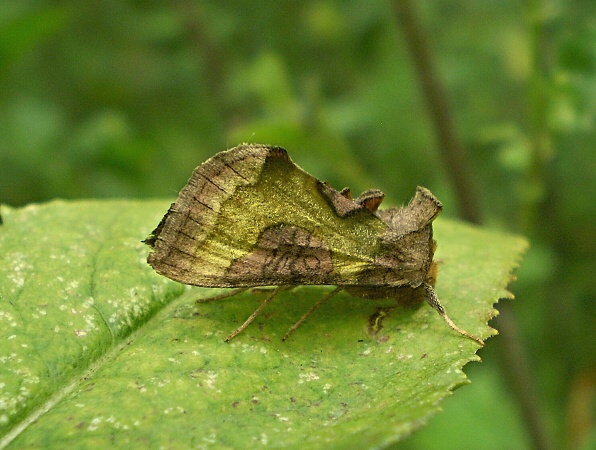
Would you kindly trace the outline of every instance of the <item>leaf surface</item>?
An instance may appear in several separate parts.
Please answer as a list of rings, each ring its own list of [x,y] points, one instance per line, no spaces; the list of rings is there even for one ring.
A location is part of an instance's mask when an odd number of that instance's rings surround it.
[[[468,362],[478,360],[476,343],[455,333],[426,304],[398,308],[384,315],[392,301],[363,300],[341,293],[324,305],[285,342],[280,341],[286,330],[331,287],[300,287],[280,294],[248,328],[228,345],[222,340],[251,314],[266,294],[258,291],[211,303],[196,304],[195,300],[223,291],[200,288],[191,289],[158,275],[146,263],[148,248],[141,243],[169,207],[166,201],[58,201],[16,209],[2,207],[3,223],[0,230],[0,448],[76,447],[111,447],[220,448],[265,447],[310,448],[381,447],[404,438],[439,410],[440,401],[468,381],[461,369]],[[466,331],[486,337],[496,333],[486,324],[496,313],[492,306],[499,298],[512,297],[505,288],[527,244],[523,238],[477,228],[456,221],[437,219],[435,226],[440,272],[436,290],[451,318]],[[380,331],[371,333],[371,324]]]

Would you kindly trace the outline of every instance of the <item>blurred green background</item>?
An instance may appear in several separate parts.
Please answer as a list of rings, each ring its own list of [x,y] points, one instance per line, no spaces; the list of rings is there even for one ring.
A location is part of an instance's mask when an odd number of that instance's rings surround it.
[[[451,131],[466,152],[458,168],[478,206],[466,205],[465,192],[455,187],[453,162],[437,138],[432,112],[438,107],[425,97],[408,31],[399,12],[407,3],[371,0],[205,1],[78,0],[0,1],[0,202],[15,206],[57,198],[174,197],[196,166],[214,153],[246,141],[282,145],[304,169],[340,188],[349,185],[355,192],[374,187],[386,191],[388,205],[408,202],[418,183],[428,187],[445,203],[444,216],[473,217],[483,224],[528,236],[532,246],[511,288],[518,299],[500,303],[501,317],[492,323],[503,332],[479,352],[485,362],[465,368],[472,382],[443,404],[446,411],[401,445],[405,448],[589,448],[596,445],[594,426],[596,377],[594,254],[595,201],[596,9],[593,1],[414,1],[415,29],[427,42],[436,83],[447,93]]]

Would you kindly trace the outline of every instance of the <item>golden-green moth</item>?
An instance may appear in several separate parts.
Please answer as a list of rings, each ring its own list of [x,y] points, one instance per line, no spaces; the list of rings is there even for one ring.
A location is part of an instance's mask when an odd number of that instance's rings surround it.
[[[250,317],[235,331],[226,338],[227,342],[244,330],[280,290],[299,285],[337,285],[336,289],[322,298],[289,329],[285,340],[318,306],[341,290],[362,298],[392,298],[405,287],[422,290],[427,303],[440,314],[453,330],[484,345],[481,339],[459,328],[447,315],[434,290],[438,267],[433,260],[436,243],[433,239],[432,223],[443,206],[428,189],[418,186],[414,199],[405,207],[377,210],[385,194],[375,189],[366,191],[355,199],[348,188],[339,191],[310,175],[294,163],[283,148],[256,144],[242,144],[229,150],[220,152],[196,168],[188,182],[156,228],[144,242],[152,248],[147,261],[158,273],[181,283],[205,287],[238,288],[230,293],[204,300],[220,299],[256,286],[277,286]]]

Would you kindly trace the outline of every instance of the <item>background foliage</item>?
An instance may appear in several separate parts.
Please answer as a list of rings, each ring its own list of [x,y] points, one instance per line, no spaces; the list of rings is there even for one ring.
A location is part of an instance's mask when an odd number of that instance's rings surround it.
[[[388,2],[363,0],[258,2],[250,1],[142,1],[100,0],[92,2],[8,0],[0,4],[0,202],[16,206],[55,198],[108,197],[173,197],[199,162],[244,140],[286,146],[296,163],[339,188],[348,184],[356,191],[378,186],[388,194],[388,204],[407,202],[418,183],[427,186],[446,204],[445,215],[456,215],[462,206],[442,156],[402,28]],[[440,80],[446,89],[456,130],[464,146],[483,223],[527,235],[533,244],[512,288],[518,299],[502,306],[506,321],[493,323],[503,331],[480,352],[485,362],[466,369],[473,383],[444,404],[447,411],[406,443],[417,448],[458,448],[479,441],[498,449],[505,435],[515,449],[533,446],[582,448],[594,443],[592,400],[596,375],[594,348],[594,202],[596,161],[594,155],[595,65],[595,9],[591,1],[547,0],[484,2],[457,0],[450,2],[414,2],[421,27],[427,37]]]

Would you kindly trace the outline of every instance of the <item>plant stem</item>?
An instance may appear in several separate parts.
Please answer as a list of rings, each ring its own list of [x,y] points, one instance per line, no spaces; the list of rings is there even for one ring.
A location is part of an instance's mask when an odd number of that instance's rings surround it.
[[[458,137],[445,91],[440,81],[432,59],[426,37],[416,18],[415,13],[409,0],[396,0],[391,3],[395,14],[403,31],[407,46],[421,84],[422,92],[425,98],[428,110],[434,125],[439,149],[454,189],[460,202],[460,216],[466,220],[475,223],[480,223],[480,210],[475,185],[465,150]]]
[[[470,222],[481,223],[481,214],[472,173],[466,152],[458,137],[445,92],[435,68],[424,31],[418,22],[411,0],[393,0],[392,5],[394,13],[403,31],[406,43],[421,83],[421,87],[436,131],[440,151],[447,168],[447,172],[460,202],[460,215]],[[501,369],[505,375],[511,389],[521,405],[521,409],[526,427],[536,449],[549,449],[553,448],[540,413],[541,409],[532,381],[533,377],[528,362],[527,352],[516,331],[518,327],[516,318],[504,306],[499,319],[499,327],[504,331],[501,343],[502,362]]]

